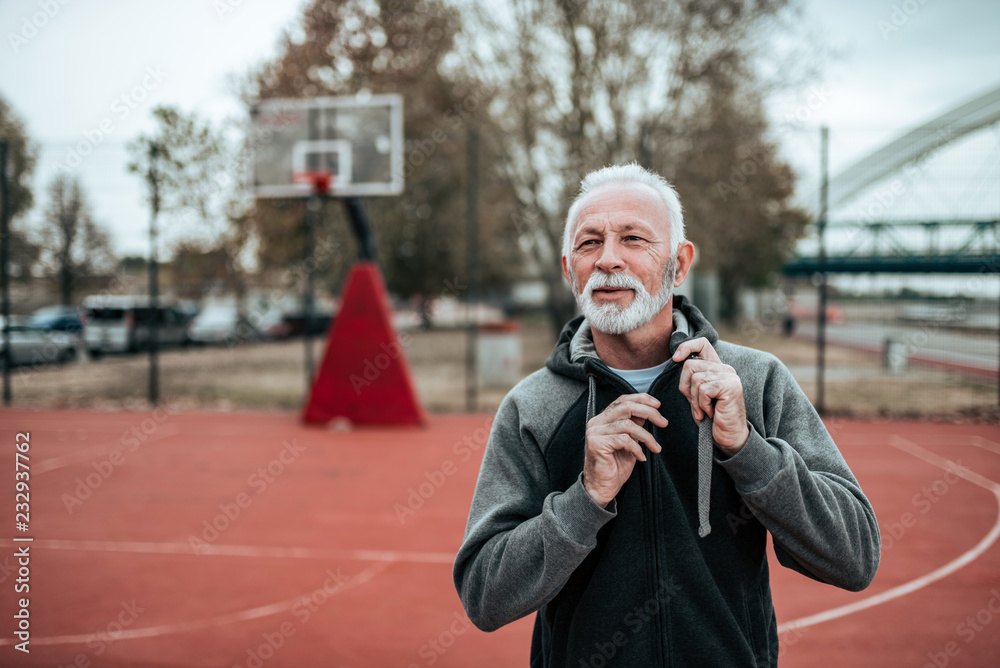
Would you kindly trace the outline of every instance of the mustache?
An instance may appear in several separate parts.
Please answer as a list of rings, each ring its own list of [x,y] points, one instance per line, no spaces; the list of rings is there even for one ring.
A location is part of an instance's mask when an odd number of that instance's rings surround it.
[[[590,296],[594,290],[605,288],[618,288],[631,289],[639,293],[645,292],[645,288],[639,280],[634,277],[622,272],[610,274],[596,269],[589,278],[584,290],[585,295]]]

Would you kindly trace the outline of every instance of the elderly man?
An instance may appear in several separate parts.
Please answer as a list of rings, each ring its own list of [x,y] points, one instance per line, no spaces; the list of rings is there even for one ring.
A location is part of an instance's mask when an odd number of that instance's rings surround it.
[[[721,341],[712,326],[686,298],[671,296],[691,269],[695,247],[685,239],[680,203],[668,182],[636,165],[619,165],[588,174],[567,216],[562,265],[583,314],[566,325],[546,365],[512,389],[497,413],[483,461],[463,543],[454,565],[454,580],[468,615],[480,629],[493,630],[537,610],[530,665],[551,667],[650,666],[777,666],[778,639],[765,550],[766,531],[772,534],[778,562],[809,577],[856,592],[870,584],[879,563],[880,539],[874,512],[819,417],[785,367],[771,355]]]

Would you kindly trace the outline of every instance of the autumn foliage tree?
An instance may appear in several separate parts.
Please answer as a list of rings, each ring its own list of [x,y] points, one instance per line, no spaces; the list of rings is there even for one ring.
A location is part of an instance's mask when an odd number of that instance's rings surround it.
[[[795,243],[802,235],[809,220],[808,214],[791,203],[795,185],[794,172],[777,156],[778,148],[767,136],[768,126],[759,95],[723,81],[715,82],[711,95],[703,104],[702,122],[691,126],[681,147],[667,159],[658,153],[652,163],[671,179],[683,197],[688,236],[695,244],[700,254],[699,271],[716,273],[719,280],[722,318],[733,325],[740,316],[740,296],[743,288],[766,286],[775,271],[779,271],[793,252]],[[729,74],[716,74],[725,80]]]
[[[0,95],[0,141],[7,144],[7,156],[8,202],[3,204],[7,207],[7,214],[12,224],[9,233],[9,268],[11,277],[15,279],[28,279],[40,258],[41,251],[29,232],[15,224],[18,216],[30,210],[33,204],[34,198],[31,181],[35,163],[35,152],[24,125],[4,98]]]

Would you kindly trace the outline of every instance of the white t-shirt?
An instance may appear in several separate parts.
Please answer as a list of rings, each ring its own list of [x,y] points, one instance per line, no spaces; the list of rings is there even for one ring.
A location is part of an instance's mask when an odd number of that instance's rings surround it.
[[[615,373],[632,385],[638,393],[643,393],[647,392],[650,386],[655,379],[666,367],[669,361],[669,360],[653,367],[641,369],[629,370],[617,369],[608,367]]]

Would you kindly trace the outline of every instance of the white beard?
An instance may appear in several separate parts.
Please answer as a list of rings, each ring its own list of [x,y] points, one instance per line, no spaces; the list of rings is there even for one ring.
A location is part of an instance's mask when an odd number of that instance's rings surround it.
[[[672,257],[663,274],[660,288],[656,296],[652,296],[636,278],[622,272],[609,274],[597,269],[590,277],[582,292],[575,295],[580,309],[593,329],[612,335],[620,335],[643,326],[653,319],[672,300],[672,286],[675,274],[676,262]],[[633,290],[634,296],[632,303],[625,308],[613,303],[599,305],[593,301],[593,290],[602,288],[623,288]]]

